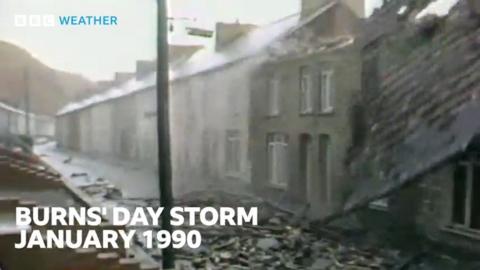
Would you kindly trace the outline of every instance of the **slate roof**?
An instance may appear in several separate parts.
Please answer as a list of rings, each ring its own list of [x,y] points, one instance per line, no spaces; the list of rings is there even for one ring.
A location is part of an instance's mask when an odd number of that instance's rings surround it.
[[[287,17],[271,24],[251,31],[251,32],[235,41],[231,44],[218,52],[208,48],[203,49],[197,52],[181,65],[177,66],[172,70],[170,70],[170,80],[173,81],[188,76],[218,68],[245,58],[251,56],[267,46],[274,40],[291,29],[299,23],[300,17],[299,13]],[[62,115],[86,108],[93,105],[131,94],[131,93],[143,90],[147,88],[155,86],[156,82],[155,77],[155,72],[138,82],[135,77],[124,84],[114,87],[103,93],[95,95],[83,100],[69,104],[60,110],[56,115]]]
[[[18,109],[4,103],[0,102],[0,109],[1,109],[11,112],[23,115],[26,113],[23,111]]]
[[[26,114],[25,111],[22,110],[11,106],[5,103],[0,102],[0,109],[3,110],[7,111],[20,115],[24,115]],[[49,118],[49,116],[43,115],[39,115],[32,113],[31,113],[28,115],[35,117],[44,117]]]
[[[297,30],[337,4],[339,0],[333,0],[306,18],[301,18],[300,13],[294,14],[281,19],[265,26],[256,28],[233,42],[219,51],[215,51],[209,48],[202,49],[194,54],[183,64],[175,67],[170,73],[170,81],[173,81],[205,72],[211,71],[253,56],[261,52],[268,47],[275,41]],[[102,94],[98,94],[78,102],[68,104],[57,112],[57,116],[66,114],[83,109],[104,102],[155,86],[155,71],[140,82],[134,78],[121,85],[112,88]]]
[[[387,195],[409,182],[417,179],[465,150],[475,137],[480,134],[480,49],[480,29],[476,20],[469,15],[465,1],[460,1],[447,18],[440,31],[427,43],[414,49],[407,57],[403,63],[392,67],[381,73],[379,92],[374,95],[366,95],[364,102],[367,109],[367,117],[368,139],[360,154],[356,156],[351,164],[351,171],[358,185],[356,189],[346,202],[345,210],[351,210]],[[384,13],[378,16],[388,16]]]

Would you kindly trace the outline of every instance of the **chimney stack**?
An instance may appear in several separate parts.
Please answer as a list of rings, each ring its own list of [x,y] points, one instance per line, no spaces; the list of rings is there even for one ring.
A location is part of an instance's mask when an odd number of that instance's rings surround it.
[[[156,69],[156,61],[140,60],[139,59],[136,63],[136,79],[139,80],[141,79],[150,73],[155,71]]]
[[[305,18],[309,16],[321,8],[329,3],[336,1],[342,2],[346,6],[352,10],[359,18],[366,18],[366,11],[365,0],[301,0],[301,18]]]
[[[257,26],[250,24],[230,23],[232,24],[226,23],[217,23],[215,29],[215,51],[219,50],[226,45],[227,45],[248,32],[257,27]]]
[[[115,85],[119,85],[127,81],[135,76],[135,74],[134,73],[124,72],[116,72],[114,77]]]
[[[346,6],[347,6],[354,12],[357,17],[362,18],[366,18],[366,0],[342,0]]]
[[[301,17],[304,18],[305,18],[312,14],[319,9],[324,6],[332,0],[301,0]]]

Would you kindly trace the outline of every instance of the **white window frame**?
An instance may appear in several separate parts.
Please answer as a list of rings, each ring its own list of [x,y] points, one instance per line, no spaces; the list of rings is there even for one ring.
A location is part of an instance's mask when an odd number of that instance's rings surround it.
[[[333,112],[334,108],[334,96],[335,92],[333,78],[334,80],[334,71],[332,70],[326,70],[321,72],[320,79],[320,112],[323,113],[329,113]]]
[[[289,175],[288,164],[288,147],[287,136],[282,134],[272,134],[269,142],[268,143],[268,148],[267,152],[268,158],[268,171],[269,183],[275,186],[284,188],[288,186]]]
[[[314,107],[313,100],[313,83],[311,71],[311,68],[307,66],[303,66],[301,67],[300,68],[300,76],[299,80],[300,88],[300,110],[301,114],[306,114],[313,113]]]
[[[280,113],[280,80],[279,76],[274,76],[269,80],[268,91],[268,99],[269,103],[268,110],[268,116],[278,116]]]
[[[225,162],[225,166],[227,175],[232,176],[238,176],[241,172],[241,138],[239,130],[229,130],[226,135],[225,156],[226,154]]]

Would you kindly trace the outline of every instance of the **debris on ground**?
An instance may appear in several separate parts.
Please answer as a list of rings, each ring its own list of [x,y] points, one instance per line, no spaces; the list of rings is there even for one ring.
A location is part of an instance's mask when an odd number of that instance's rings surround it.
[[[73,157],[71,156],[70,156],[64,160],[63,161],[64,164],[69,164],[73,161]]]
[[[446,270],[465,269],[471,270],[480,269],[474,259],[468,264],[456,258],[436,253],[435,249],[422,252],[400,250],[381,243],[382,239],[377,237],[370,241],[363,241],[367,238],[367,231],[357,231],[361,226],[357,220],[342,219],[341,222],[331,222],[329,227],[309,221],[305,218],[310,206],[274,204],[257,197],[245,194],[233,194],[221,191],[197,191],[176,198],[175,206],[216,207],[258,207],[258,226],[202,226],[183,226],[175,228],[187,231],[198,230],[202,235],[202,244],[197,250],[186,247],[176,251],[179,269],[189,270],[204,269],[212,270],[223,269],[257,269],[261,270],[280,269],[328,270],[339,269],[364,270],[370,269],[419,270]],[[80,170],[75,170],[76,177],[85,176],[87,181],[78,182],[77,187],[87,195],[107,205],[122,206],[132,210],[138,207],[160,207],[159,199],[145,199],[125,196],[121,188],[116,187],[105,175],[85,174]],[[159,263],[162,258],[161,249],[147,249],[142,236],[143,231],[152,229],[156,231],[161,228],[135,228],[137,232],[135,243]],[[62,161],[69,164],[74,159],[70,156]]]
[[[176,201],[176,205],[204,207],[208,206],[217,207],[246,207],[257,206],[259,210],[259,226],[205,226],[201,225],[191,226],[183,226],[179,229],[188,230],[199,230],[202,234],[202,245],[199,249],[184,248],[177,251],[177,258],[180,262],[181,268],[186,270],[199,269],[303,269],[321,270],[334,269],[392,269],[400,260],[398,252],[361,248],[355,246],[347,241],[342,242],[330,236],[335,234],[331,232],[322,234],[293,224],[293,215],[275,209],[269,204],[258,198],[219,193],[215,195],[198,194],[185,197]]]
[[[72,173],[70,177],[72,178],[81,177],[86,177],[89,175],[86,173]]]

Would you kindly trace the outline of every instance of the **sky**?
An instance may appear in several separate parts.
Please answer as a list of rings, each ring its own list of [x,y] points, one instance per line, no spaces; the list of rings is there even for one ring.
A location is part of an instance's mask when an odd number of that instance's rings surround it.
[[[13,43],[27,50],[35,57],[52,68],[80,74],[93,81],[112,79],[114,72],[133,72],[135,68],[135,61],[139,59],[151,59],[155,58],[156,20],[156,0],[0,0],[0,40]],[[259,25],[266,24],[299,11],[300,0],[168,0],[169,12],[174,31],[170,34],[169,41],[176,44],[207,44],[211,41],[186,35],[185,26],[195,26],[212,29],[216,22],[232,22],[251,23]],[[14,14],[24,14],[83,15],[100,15],[117,16],[119,21],[118,26],[104,27],[58,27],[50,28],[24,27],[20,28],[14,26]],[[372,7],[383,0],[367,0],[367,6]]]

